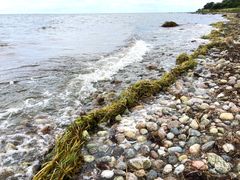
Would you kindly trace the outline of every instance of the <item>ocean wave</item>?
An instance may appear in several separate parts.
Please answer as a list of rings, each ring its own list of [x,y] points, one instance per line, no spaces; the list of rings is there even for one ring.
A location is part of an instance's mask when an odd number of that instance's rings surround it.
[[[82,82],[82,86],[78,93],[78,94],[81,100],[87,97],[93,92],[94,92],[98,89],[94,88],[94,83],[98,81],[111,80],[112,76],[114,75],[120,70],[133,63],[138,62],[142,60],[144,55],[150,50],[151,45],[147,44],[145,41],[141,40],[136,40],[135,43],[131,43],[131,45],[127,47],[122,49],[118,52],[102,58],[98,61],[95,63],[95,67],[89,67],[92,68],[92,72],[88,74],[81,74],[76,78],[72,80],[69,84],[69,88],[75,87],[78,83],[79,81]]]

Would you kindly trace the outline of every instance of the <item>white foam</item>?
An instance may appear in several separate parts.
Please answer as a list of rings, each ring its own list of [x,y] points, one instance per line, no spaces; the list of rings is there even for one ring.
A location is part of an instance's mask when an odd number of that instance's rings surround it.
[[[95,71],[94,69],[92,73],[86,74],[81,74],[70,83],[69,86],[75,86],[75,82],[79,82],[79,80],[83,82],[80,91],[78,92],[80,98],[84,98],[88,97],[91,93],[96,91],[97,90],[93,87],[93,83],[98,81],[109,80],[120,70],[131,64],[135,63],[136,62],[142,61],[143,57],[150,49],[150,45],[149,45],[145,42],[141,40],[137,40],[130,48],[126,48],[119,52],[114,54],[107,57],[105,57],[96,62],[95,67]]]

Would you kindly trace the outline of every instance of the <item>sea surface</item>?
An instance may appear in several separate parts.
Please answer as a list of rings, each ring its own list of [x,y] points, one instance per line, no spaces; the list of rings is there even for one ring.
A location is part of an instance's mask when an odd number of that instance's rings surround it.
[[[207,42],[200,37],[210,32],[212,28],[210,24],[224,19],[219,15],[202,15],[186,13],[156,13],[148,14],[96,14],[64,15],[0,15],[0,168],[13,172],[11,176],[20,179],[30,179],[31,175],[39,166],[39,161],[54,142],[55,137],[59,134],[79,115],[96,105],[93,97],[106,94],[106,92],[113,92],[117,94],[124,88],[140,79],[154,79],[160,77],[163,72],[172,68],[175,64],[176,56],[183,51],[189,53],[201,44]],[[166,21],[176,21],[180,26],[173,28],[162,28],[161,25]]]

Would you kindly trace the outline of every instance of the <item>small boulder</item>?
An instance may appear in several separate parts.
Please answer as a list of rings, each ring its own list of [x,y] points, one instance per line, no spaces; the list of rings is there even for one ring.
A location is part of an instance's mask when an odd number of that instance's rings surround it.
[[[171,21],[167,21],[161,26],[164,27],[173,27],[180,26],[175,22]]]

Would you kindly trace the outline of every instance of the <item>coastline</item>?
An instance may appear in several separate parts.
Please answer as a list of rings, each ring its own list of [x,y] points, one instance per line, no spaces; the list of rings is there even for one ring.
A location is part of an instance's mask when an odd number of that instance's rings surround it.
[[[151,83],[151,81],[143,81],[136,86],[132,85],[133,92],[129,94],[131,95],[135,94],[140,95],[133,98],[134,101],[132,101],[132,97],[130,97],[128,92],[124,97],[128,97],[127,101],[122,99],[118,103],[108,106],[107,110],[106,107],[103,112],[97,110],[88,114],[90,116],[84,116],[80,118],[76,121],[77,126],[73,125],[69,129],[64,138],[58,142],[59,147],[56,148],[57,154],[56,158],[49,162],[35,177],[35,179],[50,179],[55,177],[59,179],[63,179],[63,178],[76,173],[76,169],[80,169],[79,168],[82,158],[79,153],[80,147],[82,147],[82,142],[85,141],[81,135],[76,137],[75,134],[76,130],[80,132],[85,132],[83,134],[85,138],[89,138],[86,131],[82,131],[88,127],[90,120],[93,128],[97,124],[96,120],[102,122],[103,117],[107,121],[109,119],[113,119],[120,114],[124,113],[126,109],[126,104],[129,108],[133,107],[140,98],[151,95],[159,91],[159,84],[165,89],[174,82],[175,75],[177,76],[187,71],[195,66],[195,62],[191,59],[197,59],[203,55],[208,55],[208,50],[214,47],[226,48],[226,43],[231,43],[231,39],[226,42],[220,37],[222,29],[228,27],[220,27],[219,34],[216,35],[216,33],[210,35],[209,37],[212,42],[207,45],[201,46],[191,55],[190,61],[184,63],[183,66],[179,66],[173,70],[169,74],[165,75],[166,81],[162,78],[160,82]],[[184,101],[189,101],[187,96],[182,96],[180,97],[182,105]],[[66,143],[72,145],[76,145],[75,147],[69,146],[69,150],[64,149],[66,148]],[[109,107],[112,112],[108,117],[105,116],[106,112],[109,112]],[[175,94],[176,101],[179,101],[179,94]],[[150,87],[154,87],[153,90],[149,93]],[[72,137],[76,138],[76,141],[74,143]],[[63,165],[60,169],[57,165]],[[140,87],[140,91],[135,87]],[[192,114],[190,118],[195,118]],[[63,158],[65,155],[65,160],[58,157]],[[163,127],[163,123],[159,126]],[[144,125],[141,129],[145,129]],[[63,171],[62,167],[67,171]],[[239,149],[236,146],[235,150]],[[66,150],[67,152],[62,153],[62,152]],[[229,33],[230,35],[232,30],[228,29],[231,31]],[[72,154],[68,152],[71,150]],[[239,111],[239,106],[237,106],[237,107]],[[210,107],[209,110],[213,110]],[[196,73],[194,71],[192,74]],[[148,128],[146,129],[150,132]],[[222,49],[220,53],[221,55]],[[86,124],[86,120],[88,121]],[[165,130],[168,131],[169,129]],[[224,24],[221,25],[224,26]],[[70,133],[73,132],[73,134]]]

